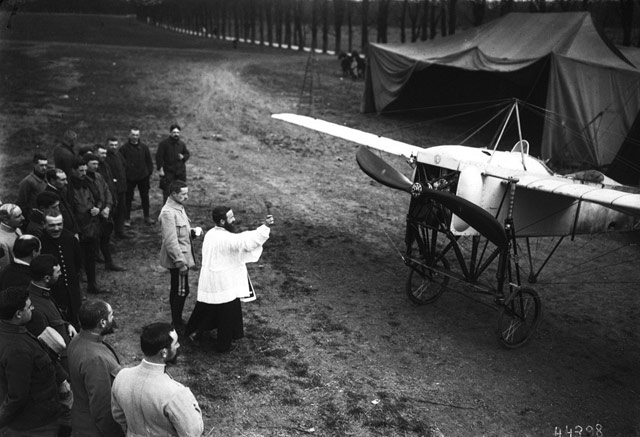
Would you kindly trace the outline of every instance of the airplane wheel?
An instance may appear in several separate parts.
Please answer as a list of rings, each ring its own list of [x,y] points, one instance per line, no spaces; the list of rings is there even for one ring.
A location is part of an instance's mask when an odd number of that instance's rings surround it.
[[[528,342],[539,324],[542,316],[541,303],[539,296],[535,290],[529,287],[522,287],[514,292],[506,298],[504,303],[501,305],[498,316],[498,339],[501,345],[511,349],[520,347]]]
[[[438,299],[447,288],[450,278],[438,272],[420,265],[416,265],[411,268],[406,285],[406,291],[409,298],[415,305],[423,305],[431,303]],[[444,257],[435,262],[435,266],[445,270],[449,270],[449,263]]]

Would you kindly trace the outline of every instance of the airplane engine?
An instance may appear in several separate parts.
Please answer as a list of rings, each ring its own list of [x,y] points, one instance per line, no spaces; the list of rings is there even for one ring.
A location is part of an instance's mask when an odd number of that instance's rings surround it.
[[[459,176],[456,195],[477,205],[482,205],[482,195],[483,183],[481,170],[474,166],[468,166],[463,168]],[[467,223],[454,214],[452,221],[452,226],[454,233],[466,231],[469,227]]]

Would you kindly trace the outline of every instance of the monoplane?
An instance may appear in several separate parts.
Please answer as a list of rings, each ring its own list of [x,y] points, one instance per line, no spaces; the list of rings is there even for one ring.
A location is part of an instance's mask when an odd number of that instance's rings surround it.
[[[527,282],[535,283],[541,271],[566,236],[632,229],[640,213],[640,189],[619,184],[596,170],[564,175],[556,174],[541,160],[529,155],[529,142],[522,137],[518,105],[515,100],[492,148],[477,148],[460,145],[445,145],[423,148],[326,121],[296,114],[273,114],[274,118],[360,144],[356,157],[358,164],[367,175],[384,185],[411,194],[405,237],[404,262],[410,269],[406,285],[407,296],[419,306],[433,302],[454,282],[462,282],[476,292],[490,295],[499,312],[497,334],[499,342],[507,348],[520,347],[528,342],[540,322],[542,311],[539,295],[530,285],[522,285],[517,239],[524,239],[529,257],[530,271]],[[530,241],[534,237],[559,237],[539,268],[533,265]],[[405,157],[413,167],[413,181],[391,166],[370,148]],[[506,127],[513,115],[517,121],[518,140],[509,152],[497,150]],[[479,280],[492,272],[495,280]]]

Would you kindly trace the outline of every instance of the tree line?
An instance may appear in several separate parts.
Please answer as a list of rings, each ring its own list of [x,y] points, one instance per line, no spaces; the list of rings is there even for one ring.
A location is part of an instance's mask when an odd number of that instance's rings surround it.
[[[91,0],[15,0],[4,4],[12,3],[27,11],[98,13],[135,13],[138,19],[153,25],[179,29],[203,36],[247,41],[264,45],[299,49],[312,48],[325,53],[331,50],[337,53],[341,51],[363,50],[370,41],[379,43],[396,42],[403,43],[421,41],[453,34],[459,29],[475,26],[510,12],[538,12],[589,11],[600,26],[622,46],[640,45],[640,34],[634,27],[638,13],[634,0],[494,0],[242,0]]]
[[[485,0],[346,0],[138,0],[136,12],[139,19],[157,25],[187,29],[193,33],[248,41],[269,46],[303,49],[310,48],[325,53],[332,49],[335,53],[357,49],[363,51],[370,41],[379,43],[396,42],[403,43],[421,41],[454,34],[458,29],[472,27],[511,12],[548,12],[589,11],[598,25],[617,43],[627,46],[634,45],[640,46],[640,34],[634,27],[638,13],[635,7],[635,0],[531,0],[524,1],[508,0],[489,1]],[[390,32],[398,32],[391,39]]]

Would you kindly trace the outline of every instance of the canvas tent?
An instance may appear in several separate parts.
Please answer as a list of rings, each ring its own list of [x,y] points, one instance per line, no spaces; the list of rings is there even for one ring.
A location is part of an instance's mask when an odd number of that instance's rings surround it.
[[[594,166],[606,166],[612,162],[640,110],[640,71],[618,49],[599,33],[588,12],[568,13],[513,13],[478,27],[432,41],[409,44],[370,44],[367,55],[368,65],[362,108],[364,112],[381,112],[430,107],[468,102],[477,102],[513,97],[546,108],[549,117],[540,122],[541,136],[540,153],[542,157],[564,162],[588,163]]]

